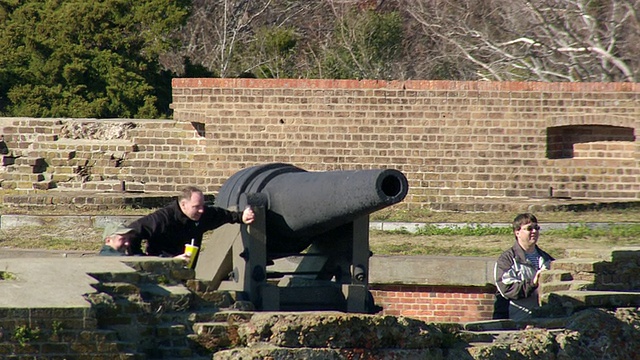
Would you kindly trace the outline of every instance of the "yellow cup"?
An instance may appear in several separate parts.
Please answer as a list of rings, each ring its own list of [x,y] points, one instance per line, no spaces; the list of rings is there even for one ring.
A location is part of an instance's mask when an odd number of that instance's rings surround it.
[[[199,249],[199,247],[194,245],[189,244],[185,244],[185,249],[184,253],[189,255],[189,261],[187,265],[188,268],[192,268]]]

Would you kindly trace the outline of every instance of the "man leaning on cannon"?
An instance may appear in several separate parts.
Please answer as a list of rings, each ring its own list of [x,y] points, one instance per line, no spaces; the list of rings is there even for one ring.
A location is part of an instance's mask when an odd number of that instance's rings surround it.
[[[205,206],[204,195],[202,191],[196,187],[190,185],[182,191],[177,200],[162,208],[138,219],[127,226],[133,230],[130,241],[131,255],[147,255],[178,258],[189,261],[191,255],[185,252],[185,245],[190,244],[200,247],[204,233],[228,223],[238,223],[251,224],[256,216],[251,208],[247,208],[242,211],[230,211],[219,207]],[[146,249],[142,249],[142,240],[147,242]]]

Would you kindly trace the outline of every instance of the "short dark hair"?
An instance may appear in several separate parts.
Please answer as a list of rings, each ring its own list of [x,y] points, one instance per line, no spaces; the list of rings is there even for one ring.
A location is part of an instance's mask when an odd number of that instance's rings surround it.
[[[537,223],[538,221],[535,215],[534,215],[530,213],[521,213],[516,216],[513,221],[513,230],[514,232],[520,229],[522,225],[530,223]]]
[[[178,201],[185,200],[189,201],[190,199],[191,201],[192,194],[195,193],[203,194],[202,190],[194,186],[186,186],[181,192],[178,198]]]

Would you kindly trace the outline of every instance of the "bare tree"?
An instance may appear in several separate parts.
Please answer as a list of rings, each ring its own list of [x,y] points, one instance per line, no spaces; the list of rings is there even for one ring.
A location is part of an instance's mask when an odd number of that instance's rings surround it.
[[[271,4],[271,0],[195,0],[192,5],[192,12],[189,21],[181,31],[180,39],[182,46],[180,50],[165,57],[164,62],[166,66],[179,73],[183,71],[182,67],[183,59],[188,59],[192,62],[203,66],[221,77],[238,75],[239,70],[233,66],[238,57],[237,53],[239,48],[252,40],[252,24],[261,17]]]
[[[302,58],[303,52],[300,48],[291,49],[289,44],[282,44],[282,39],[272,37],[284,37],[293,41],[299,40],[299,46],[307,46],[312,24],[322,23],[323,11],[317,11],[323,6],[323,2],[292,0],[193,0],[192,13],[188,23],[181,31],[181,49],[164,57],[163,65],[181,75],[184,71],[184,61],[201,66],[221,77],[237,76],[247,73],[253,73],[263,76],[293,76],[297,72],[287,67],[299,66],[292,58]]]
[[[587,82],[592,81],[637,81],[639,75],[640,23],[637,11],[640,7],[640,0],[606,0],[598,2],[587,0],[405,0],[407,11],[420,24],[425,35],[437,37],[453,46],[452,57],[460,64],[466,63],[475,68],[477,79],[490,80],[573,81]]]
[[[312,37],[316,31],[324,31],[316,26],[323,21],[323,6],[322,2],[290,0],[274,0],[269,8],[263,15],[263,20],[256,25],[252,42],[243,56],[244,71],[262,77],[284,78],[291,77],[305,77],[300,74],[307,74],[305,54],[305,49],[313,43]]]
[[[319,26],[325,29],[322,37],[315,37],[316,41],[309,49],[309,53],[316,62],[318,71],[321,77],[354,78],[384,79],[397,78],[398,70],[397,62],[402,52],[403,31],[401,14],[395,9],[384,9],[385,0],[324,0],[323,17],[324,24]]]

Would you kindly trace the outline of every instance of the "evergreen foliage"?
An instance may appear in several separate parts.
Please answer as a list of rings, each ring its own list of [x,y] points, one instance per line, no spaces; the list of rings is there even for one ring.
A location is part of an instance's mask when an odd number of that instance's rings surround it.
[[[168,2],[159,0],[134,1],[122,0],[89,1],[81,0],[0,0],[0,115],[37,117],[154,118],[167,115],[170,98],[170,73],[161,69],[158,58],[172,46],[170,34],[187,19],[189,0],[180,0]]]

